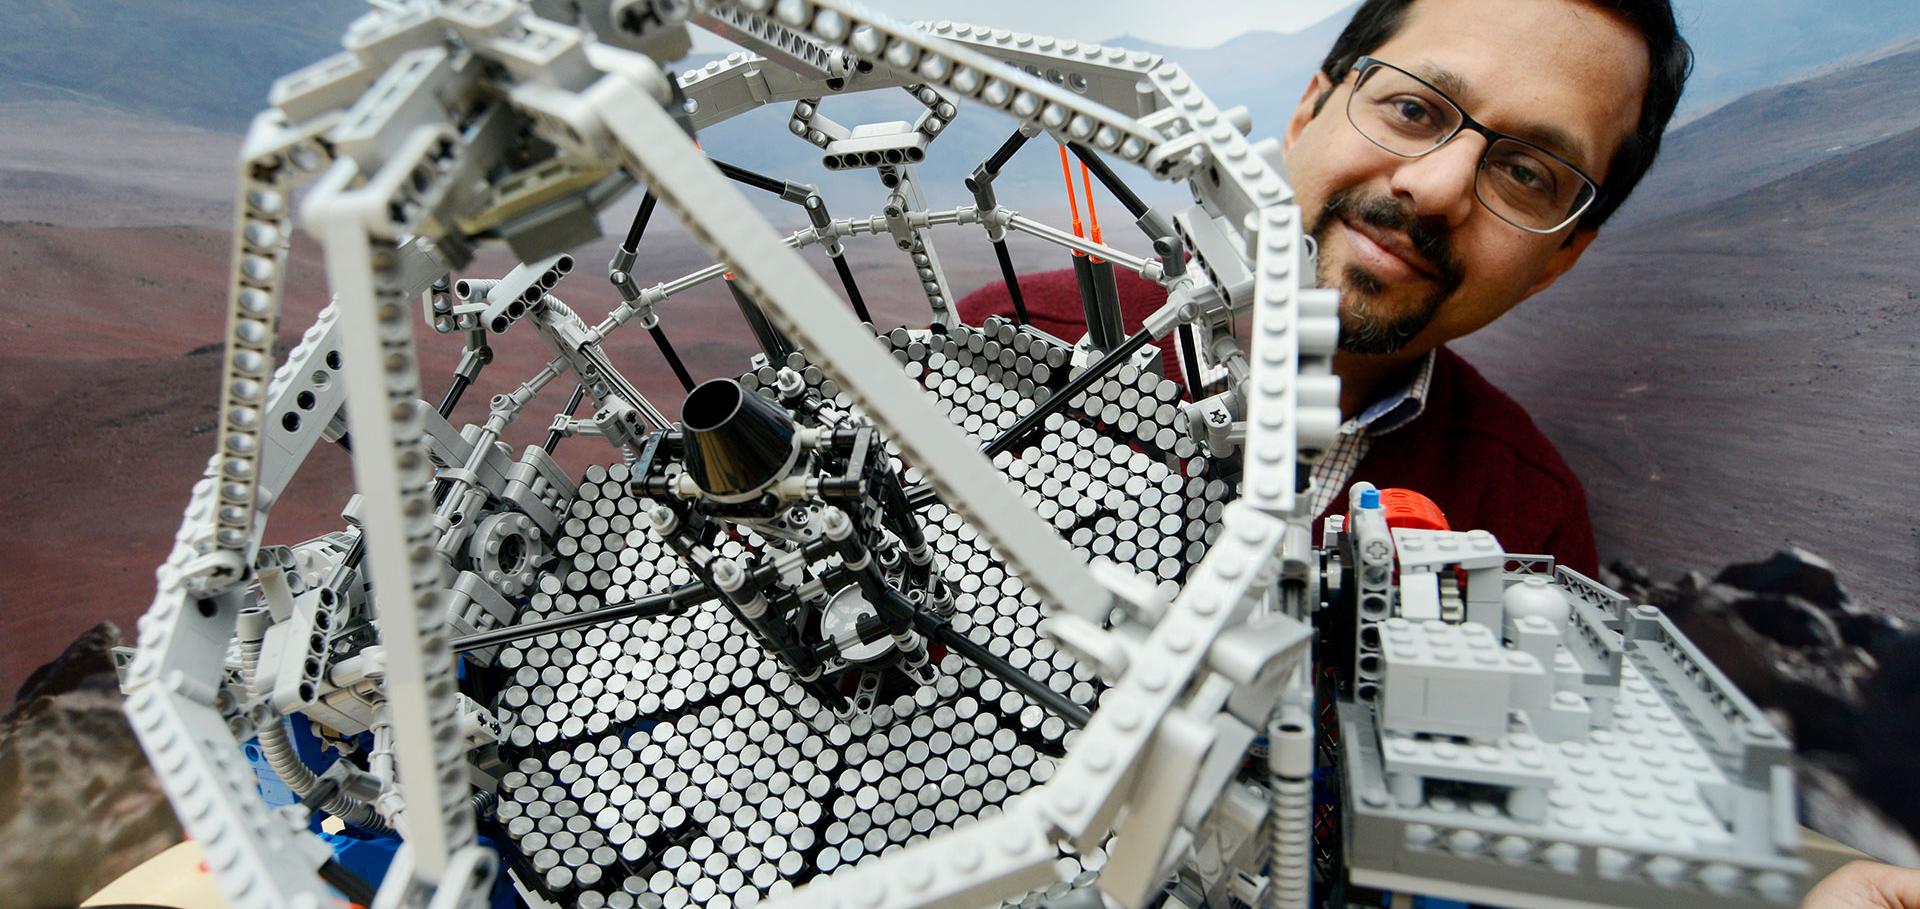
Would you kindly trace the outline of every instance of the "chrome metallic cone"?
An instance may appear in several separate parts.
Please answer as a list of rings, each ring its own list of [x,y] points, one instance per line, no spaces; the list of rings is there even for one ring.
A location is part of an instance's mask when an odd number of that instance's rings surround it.
[[[704,382],[689,393],[682,406],[682,424],[685,435],[685,464],[691,479],[704,492],[722,502],[745,502],[762,494],[791,469],[800,451],[795,427],[789,415],[771,401],[742,388],[738,382],[728,377]]]

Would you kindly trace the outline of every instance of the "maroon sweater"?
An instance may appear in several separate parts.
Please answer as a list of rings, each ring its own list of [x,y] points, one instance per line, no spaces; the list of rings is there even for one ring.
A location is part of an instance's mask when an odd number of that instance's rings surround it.
[[[1492,533],[1509,553],[1551,554],[1557,562],[1592,578],[1597,572],[1597,556],[1583,485],[1521,407],[1454,352],[1439,348],[1423,413],[1409,423],[1372,439],[1369,449],[1348,480],[1416,490],[1436,502],[1455,530],[1483,529]],[[1023,298],[1034,326],[1062,339],[1075,340],[1086,332],[1074,272],[1064,269],[1019,278]],[[1166,299],[1162,288],[1121,270],[1117,275],[1125,327],[1130,333]],[[970,293],[957,304],[962,320],[976,325],[989,315],[1013,316],[1005,285],[995,282]],[[1167,376],[1180,376],[1170,339],[1161,345]],[[1344,490],[1327,511],[1345,510]]]

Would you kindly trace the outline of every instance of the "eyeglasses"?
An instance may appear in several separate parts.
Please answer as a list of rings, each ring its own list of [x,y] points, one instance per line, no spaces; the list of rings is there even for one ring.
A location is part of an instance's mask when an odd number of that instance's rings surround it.
[[[1382,60],[1362,56],[1354,63],[1355,84],[1347,106],[1347,115],[1354,128],[1379,148],[1401,157],[1416,158],[1436,150],[1467,129],[1484,135],[1489,142],[1476,168],[1474,194],[1494,215],[1527,232],[1553,235],[1578,219],[1600,196],[1597,184],[1564,158],[1524,140],[1492,130],[1471,118],[1448,96],[1423,79]]]

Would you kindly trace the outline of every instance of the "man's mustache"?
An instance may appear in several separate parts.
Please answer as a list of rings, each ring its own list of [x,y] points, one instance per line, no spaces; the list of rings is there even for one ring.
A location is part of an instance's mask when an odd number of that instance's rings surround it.
[[[1351,190],[1334,194],[1325,203],[1318,227],[1329,223],[1332,218],[1351,217],[1383,230],[1397,231],[1405,235],[1414,249],[1435,271],[1442,286],[1456,286],[1460,283],[1462,267],[1452,254],[1450,231],[1436,222],[1417,218],[1405,203],[1390,196],[1362,196]]]

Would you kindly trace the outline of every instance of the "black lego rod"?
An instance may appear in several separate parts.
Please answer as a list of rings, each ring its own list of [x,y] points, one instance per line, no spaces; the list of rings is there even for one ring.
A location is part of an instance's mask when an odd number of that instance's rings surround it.
[[[999,239],[992,242],[997,261],[1012,304],[1017,324],[1024,326],[1030,324],[1030,319],[1005,239]]]
[[[1019,444],[1023,439],[1041,426],[1047,416],[1064,409],[1070,401],[1130,358],[1132,354],[1152,340],[1152,334],[1144,328],[1101,357],[1059,391],[1037,406],[984,448],[983,452],[990,458]]]
[[[1018,129],[985,161],[985,170],[991,175],[997,175],[1000,171],[1030,138],[1026,133]]]
[[[622,248],[627,255],[635,253],[657,203],[657,197],[650,190],[644,196]],[[648,329],[650,336],[686,390],[691,390],[695,383],[661,328],[657,323]],[[569,406],[569,415],[577,404],[580,392],[576,391],[573,401]],[[550,452],[559,439],[551,436],[546,450]]]
[[[1067,147],[1109,191],[1117,198],[1136,220],[1140,218],[1148,212],[1148,206],[1091,150],[1078,143],[1069,143]]]
[[[331,886],[352,903],[363,906],[371,906],[376,898],[376,889],[368,882],[335,858],[329,858],[319,867],[319,875],[325,883]]]
[[[916,610],[912,614],[914,624],[931,639],[943,644],[984,671],[1016,689],[1075,728],[1084,728],[1091,718],[1089,711],[1008,663],[936,617]]]
[[[1191,323],[1181,323],[1177,329],[1177,347],[1180,354],[1182,367],[1186,376],[1185,383],[1190,400],[1198,400],[1200,396],[1199,390],[1202,379],[1199,373],[1199,366],[1197,356],[1197,337]]]
[[[471,379],[463,374],[456,374],[449,388],[437,409],[439,414],[444,418],[449,417],[466,389],[471,386]]]
[[[644,196],[627,235],[622,248],[629,253],[635,252],[642,236],[649,222],[657,202],[657,198],[653,192],[647,191]]]
[[[869,311],[849,266],[843,255],[830,256],[857,316],[862,322],[874,324],[874,319]]]
[[[563,412],[567,416],[571,417],[577,409],[584,396],[585,385],[577,385],[569,398]],[[553,452],[563,437],[562,432],[558,429],[553,429],[543,444],[543,448],[549,455]]]
[[[657,322],[648,329],[649,334],[679,381],[682,383],[684,390],[691,392],[696,384],[662,329]]]
[[[1103,319],[1096,300],[1088,256],[1075,252],[1071,258],[1079,299],[1082,304],[1083,314],[1090,345],[1097,351],[1105,351],[1111,346],[1108,342]]]
[[[1099,346],[1103,350],[1112,348],[1124,340],[1123,317],[1113,265],[1110,261],[1089,257],[1088,268],[1094,295],[1094,304],[1101,317],[1104,335]]]
[[[791,343],[779,332],[756,302],[751,300],[730,277],[724,281],[749,327],[769,359],[777,368],[785,365],[788,354],[793,350]]]
[[[783,181],[716,159],[709,159],[725,176],[738,182],[778,195],[784,195],[787,184]]]
[[[661,593],[620,604],[536,622],[519,624],[463,636],[452,641],[452,648],[456,653],[479,649],[579,627],[630,618],[662,615],[714,599],[718,594],[702,583],[695,582]]]

